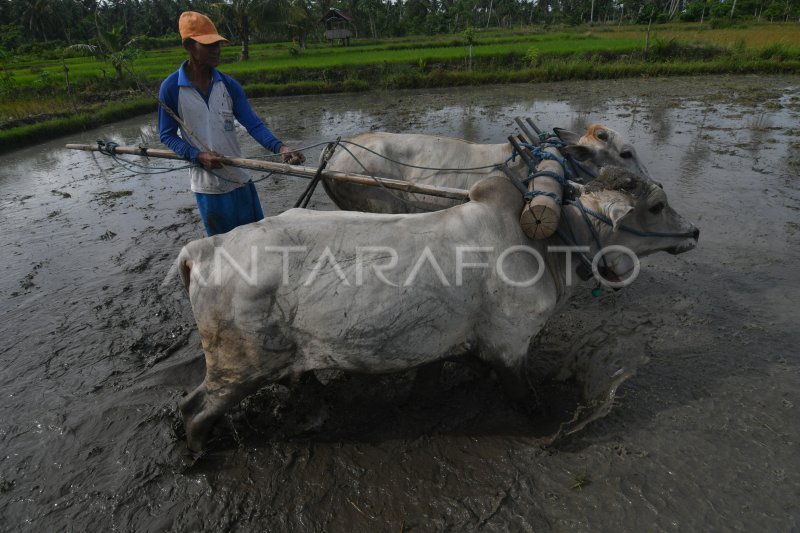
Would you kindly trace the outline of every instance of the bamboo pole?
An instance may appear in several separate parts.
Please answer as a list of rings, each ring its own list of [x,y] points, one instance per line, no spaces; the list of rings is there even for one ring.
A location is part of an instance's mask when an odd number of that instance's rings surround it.
[[[468,191],[463,189],[417,184],[406,181],[329,170],[325,170],[321,173],[323,178],[369,186],[376,186],[410,193],[414,193],[465,201],[469,199]],[[316,168],[243,158],[221,157],[220,160],[224,165],[255,170],[272,172],[304,178],[312,179],[317,172]],[[114,150],[117,154],[180,160],[184,159],[169,150],[128,146],[115,146]],[[67,149],[87,151],[101,151],[97,145],[79,144],[66,144]]]

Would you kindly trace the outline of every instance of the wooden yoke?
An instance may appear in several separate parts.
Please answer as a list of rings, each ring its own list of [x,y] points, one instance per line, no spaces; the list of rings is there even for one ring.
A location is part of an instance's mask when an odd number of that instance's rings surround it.
[[[550,176],[536,176],[528,185],[528,191],[537,191],[554,195],[557,199],[545,194],[534,195],[526,204],[520,217],[520,223],[524,232],[529,238],[539,240],[550,237],[558,228],[561,210],[561,200],[563,196],[563,189],[560,181]],[[536,167],[536,172],[545,171],[564,177],[564,170],[558,162],[550,159],[544,159]],[[561,155],[555,147],[548,147],[543,150],[560,158]],[[517,144],[512,140],[519,153],[522,153]]]

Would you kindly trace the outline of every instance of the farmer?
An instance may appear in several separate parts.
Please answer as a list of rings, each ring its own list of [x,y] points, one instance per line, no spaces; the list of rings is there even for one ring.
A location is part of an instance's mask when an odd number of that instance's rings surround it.
[[[179,30],[188,58],[179,69],[164,80],[160,89],[160,100],[181,120],[182,124],[162,106],[159,110],[160,140],[178,155],[199,165],[191,169],[191,189],[195,194],[199,209],[208,236],[227,232],[238,226],[265,218],[254,185],[245,170],[221,165],[220,154],[238,158],[241,154],[234,123],[235,118],[256,141],[272,152],[280,155],[284,163],[299,164],[306,160],[303,154],[284,145],[263,123],[253,111],[240,84],[232,78],[215,70],[220,62],[220,44],[227,39],[220,36],[209,18],[199,13],[188,11],[180,15]]]

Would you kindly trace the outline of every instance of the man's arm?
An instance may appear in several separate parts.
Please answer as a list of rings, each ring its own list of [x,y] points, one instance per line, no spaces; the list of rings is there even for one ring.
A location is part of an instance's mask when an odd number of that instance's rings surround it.
[[[280,153],[284,162],[292,164],[300,164],[305,161],[305,157],[300,151],[296,151],[283,144],[263,123],[253,111],[241,85],[235,80],[228,76],[228,86],[233,102],[234,113],[237,119],[247,130],[249,134],[263,146],[274,153]]]
[[[160,104],[158,117],[160,141],[184,159],[197,163],[201,151],[188,143],[178,135],[178,123]],[[159,94],[160,101],[167,106],[177,115],[178,103],[178,93],[177,76],[170,76],[162,83]]]
[[[279,153],[283,144],[267,127],[255,113],[252,109],[241,85],[231,77],[227,76],[227,86],[232,97],[234,114],[239,122],[257,142],[273,153]]]

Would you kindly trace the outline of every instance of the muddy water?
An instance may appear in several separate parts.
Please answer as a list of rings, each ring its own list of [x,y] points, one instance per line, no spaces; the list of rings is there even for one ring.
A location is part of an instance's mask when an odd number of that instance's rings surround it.
[[[325,386],[270,387],[247,400],[222,423],[212,449],[200,458],[187,454],[175,402],[202,379],[204,368],[188,300],[168,269],[183,243],[203,235],[184,171],[138,176],[97,155],[61,150],[62,143],[111,139],[123,144],[156,143],[154,117],[142,117],[0,157],[0,530],[300,530],[304,531],[793,530],[800,527],[800,365],[798,325],[800,234],[800,80],[796,77],[718,77],[479,88],[257,100],[254,106],[286,140],[301,147],[371,129],[445,134],[482,142],[501,142],[513,129],[513,116],[532,116],[541,126],[579,130],[597,121],[627,133],[654,176],[664,185],[676,210],[702,228],[700,246],[688,255],[647,257],[637,283],[623,291],[593,299],[585,287],[553,319],[532,350],[533,368],[566,361],[568,369],[541,391],[548,416],[522,413],[508,402],[490,376],[469,367],[447,365],[439,384],[414,390],[410,374],[381,377],[322,375]],[[541,425],[551,424],[576,381],[597,369],[579,367],[595,360],[639,370],[620,387],[610,414],[548,449],[538,447]],[[257,184],[267,214],[277,214],[291,205],[306,183],[267,177]],[[320,190],[310,207],[333,209]],[[259,155],[251,141],[244,152]]]

